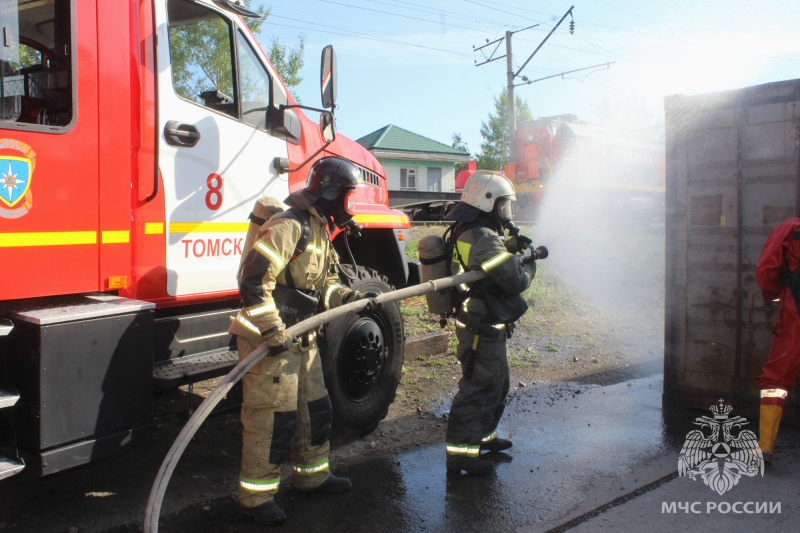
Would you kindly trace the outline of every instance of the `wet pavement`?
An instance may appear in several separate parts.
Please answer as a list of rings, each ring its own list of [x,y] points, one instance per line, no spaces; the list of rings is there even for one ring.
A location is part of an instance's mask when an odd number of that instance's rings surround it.
[[[605,386],[571,383],[546,384],[520,391],[511,399],[498,433],[515,441],[510,454],[495,454],[496,474],[488,476],[446,476],[443,446],[438,445],[403,454],[366,458],[337,473],[349,476],[355,484],[352,492],[340,495],[298,493],[283,485],[278,498],[290,519],[273,531],[351,531],[355,532],[464,531],[520,531],[524,532],[571,531],[675,531],[676,527],[691,531],[796,531],[800,508],[800,449],[791,443],[799,441],[800,430],[784,427],[779,438],[780,466],[768,467],[764,477],[742,477],[734,487],[720,496],[698,479],[677,476],[678,454],[695,417],[711,414],[698,411],[666,411],[661,408],[662,379],[660,374]],[[175,515],[162,517],[160,532],[205,531],[264,531],[238,512],[234,498],[225,498],[188,508]],[[757,420],[744,427],[757,432]]]

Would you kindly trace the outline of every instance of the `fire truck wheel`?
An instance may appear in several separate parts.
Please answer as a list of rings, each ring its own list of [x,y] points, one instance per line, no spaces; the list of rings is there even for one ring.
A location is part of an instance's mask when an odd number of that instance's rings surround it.
[[[382,306],[381,310],[374,314],[352,314],[333,321],[323,327],[318,338],[326,386],[331,400],[333,412],[333,435],[339,440],[352,439],[372,431],[387,414],[389,406],[393,402],[400,378],[404,355],[404,328],[399,303],[393,302]],[[395,289],[388,282],[387,278],[370,269],[358,267],[356,281],[340,276],[342,281],[350,287],[361,292],[388,292]]]

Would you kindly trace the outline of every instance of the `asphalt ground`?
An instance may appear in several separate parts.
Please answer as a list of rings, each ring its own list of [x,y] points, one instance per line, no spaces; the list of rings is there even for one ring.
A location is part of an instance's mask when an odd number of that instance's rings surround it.
[[[277,498],[290,519],[272,530],[309,532],[514,531],[526,532],[595,531],[687,531],[718,532],[745,531],[796,531],[800,508],[800,453],[798,428],[782,427],[773,466],[767,466],[763,476],[742,476],[721,495],[714,491],[697,475],[694,479],[678,476],[678,456],[696,419],[711,412],[670,410],[661,408],[662,376],[658,374],[607,385],[568,383],[550,383],[531,388],[511,399],[498,432],[515,442],[508,454],[495,454],[496,473],[488,476],[446,476],[443,445],[435,445],[411,452],[366,458],[341,465],[336,473],[348,476],[355,484],[351,493],[336,495],[294,492],[285,480]],[[235,499],[230,494],[162,516],[159,531],[168,532],[241,532],[265,530],[240,513]],[[757,420],[742,427],[757,432]],[[111,530],[117,532],[139,529],[133,525]],[[719,472],[730,470],[721,457]]]

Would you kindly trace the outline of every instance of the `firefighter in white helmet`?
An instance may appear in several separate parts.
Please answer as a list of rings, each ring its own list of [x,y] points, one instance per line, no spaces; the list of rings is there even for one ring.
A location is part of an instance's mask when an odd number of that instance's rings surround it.
[[[338,275],[332,270],[334,256],[327,230],[353,224],[352,201],[360,174],[356,165],[340,157],[324,157],[314,164],[310,172],[307,187],[294,193],[284,201],[291,208],[266,220],[270,210],[263,202],[254,211],[238,278],[243,305],[229,331],[236,334],[240,360],[245,358],[263,343],[269,345],[269,353],[242,379],[244,396],[241,417],[243,432],[242,464],[238,494],[240,506],[260,524],[273,525],[286,521],[285,513],[274,500],[280,481],[281,463],[292,462],[293,485],[300,490],[317,490],[325,492],[344,492],[351,489],[351,481],[331,474],[328,464],[331,405],[325,385],[313,331],[295,339],[285,327],[286,320],[298,321],[314,313],[318,304],[327,309],[358,299],[375,297],[378,293],[361,293],[340,285]]]
[[[504,240],[505,230],[513,218],[513,204],[516,199],[512,183],[502,175],[487,171],[476,171],[466,182],[460,203],[444,218],[456,221],[448,240],[453,249],[451,268],[453,274],[481,269],[487,273],[487,278],[471,284],[458,286],[461,294],[456,320],[457,356],[463,368],[459,388],[451,406],[446,436],[447,473],[485,474],[494,470],[494,464],[480,457],[480,451],[495,452],[511,448],[511,441],[497,437],[496,429],[503,413],[509,386],[506,340],[511,334],[514,323],[528,308],[521,294],[529,287],[536,270],[532,256],[513,255],[532,242],[522,235]]]

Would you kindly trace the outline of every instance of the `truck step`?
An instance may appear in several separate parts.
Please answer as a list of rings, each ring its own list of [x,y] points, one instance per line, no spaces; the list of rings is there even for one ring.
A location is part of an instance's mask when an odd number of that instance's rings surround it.
[[[0,409],[10,407],[16,404],[20,397],[16,394],[6,391],[0,389]]]
[[[239,360],[237,351],[214,351],[216,352],[198,354],[155,363],[153,371],[154,384],[156,388],[167,389],[216,377],[224,374],[237,365]]]
[[[4,456],[0,454],[0,480],[14,475],[21,471],[25,466],[24,462],[20,459],[11,459]]]
[[[6,336],[13,330],[13,326],[12,322],[6,319],[0,319],[0,337]]]

